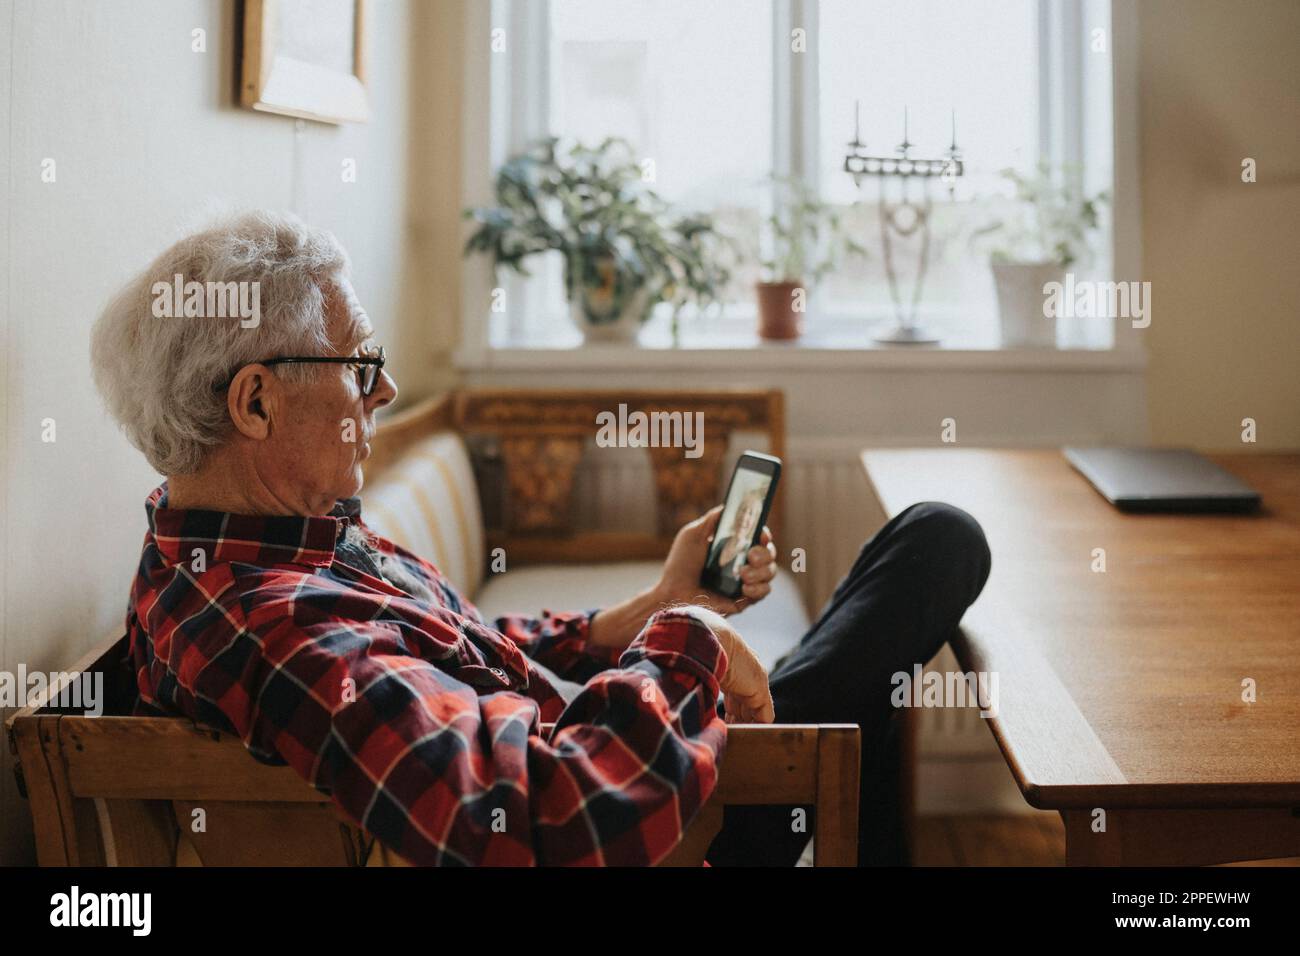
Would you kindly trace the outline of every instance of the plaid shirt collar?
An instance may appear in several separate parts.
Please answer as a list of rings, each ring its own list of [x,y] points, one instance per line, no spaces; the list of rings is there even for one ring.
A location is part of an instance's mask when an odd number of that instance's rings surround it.
[[[202,509],[175,509],[167,506],[167,483],[163,482],[148,498],[145,506],[149,527],[161,556],[170,566],[190,562],[196,550],[204,553],[208,561],[249,563],[258,565],[295,564],[311,568],[330,567],[335,559],[335,548],[350,521],[360,521],[360,497],[341,499],[327,516],[278,515],[274,516],[241,515]]]

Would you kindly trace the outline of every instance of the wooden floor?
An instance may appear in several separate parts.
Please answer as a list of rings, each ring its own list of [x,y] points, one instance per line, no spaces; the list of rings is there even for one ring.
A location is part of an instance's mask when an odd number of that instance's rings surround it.
[[[1063,866],[1065,862],[1065,831],[1059,814],[1053,811],[1015,816],[922,816],[916,822],[916,843],[913,854],[914,865],[923,867],[942,866]]]
[[[913,860],[915,867],[958,866],[1065,866],[1065,832],[1060,816],[1055,811],[1009,816],[925,816],[918,818]],[[1300,857],[1226,864],[1230,866],[1269,866],[1300,867]]]

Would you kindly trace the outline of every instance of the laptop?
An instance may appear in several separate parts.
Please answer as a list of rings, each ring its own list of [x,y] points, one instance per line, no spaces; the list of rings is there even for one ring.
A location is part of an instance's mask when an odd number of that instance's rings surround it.
[[[1109,447],[1068,447],[1062,450],[1066,458],[1106,499],[1123,512],[1251,512],[1261,507],[1260,495],[1241,480],[1190,449],[1164,449]]]

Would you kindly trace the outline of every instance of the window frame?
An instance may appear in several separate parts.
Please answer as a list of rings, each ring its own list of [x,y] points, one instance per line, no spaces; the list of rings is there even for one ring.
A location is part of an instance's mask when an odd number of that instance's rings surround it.
[[[1137,278],[1141,273],[1141,236],[1138,185],[1137,11],[1133,5],[1104,0],[1038,0],[1039,149],[1047,161],[1080,167],[1086,188],[1108,187],[1112,192],[1110,234],[1102,253],[1114,278]],[[467,4],[467,48],[463,89],[462,206],[467,207],[491,202],[493,173],[508,156],[547,131],[550,73],[549,17],[551,0],[492,0],[486,4]],[[819,7],[817,0],[772,0],[774,57],[772,169],[780,175],[799,175],[818,187],[818,43],[810,42],[804,54],[789,55],[790,31],[799,25],[816,37]],[[461,340],[455,354],[458,367],[491,368],[493,353],[565,350],[491,346],[489,328],[494,282],[492,266],[483,256],[462,260]],[[1146,363],[1139,333],[1128,322],[1116,321],[1111,350],[1126,353],[1125,365]],[[526,316],[530,308],[528,283],[511,274],[500,276],[512,316]],[[1110,54],[1101,66],[1087,61],[1084,52],[1088,32],[1101,23]],[[1110,97],[1109,124],[1099,122],[1095,112],[1108,85]],[[1015,349],[946,350],[960,356],[1019,352]],[[739,346],[724,350],[730,363],[756,348]],[[505,50],[493,52],[494,31],[504,29]],[[861,350],[865,361],[890,349],[865,348]],[[519,341],[522,327],[508,327],[508,340]],[[1056,353],[1096,351],[1061,349]]]

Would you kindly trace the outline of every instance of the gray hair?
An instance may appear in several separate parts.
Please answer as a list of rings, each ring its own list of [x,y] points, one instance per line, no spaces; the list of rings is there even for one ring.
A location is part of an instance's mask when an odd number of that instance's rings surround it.
[[[348,256],[332,233],[309,227],[292,214],[256,210],[226,219],[173,244],[113,298],[94,326],[91,350],[93,379],[112,415],[153,467],[165,476],[197,472],[208,449],[225,441],[230,426],[225,393],[214,390],[242,366],[280,354],[325,354],[330,346],[324,306],[329,286],[349,269]],[[260,317],[253,328],[235,318],[157,318],[155,284],[171,285],[176,275],[202,283],[257,283]],[[319,372],[315,366],[276,366],[278,374],[296,382]]]

